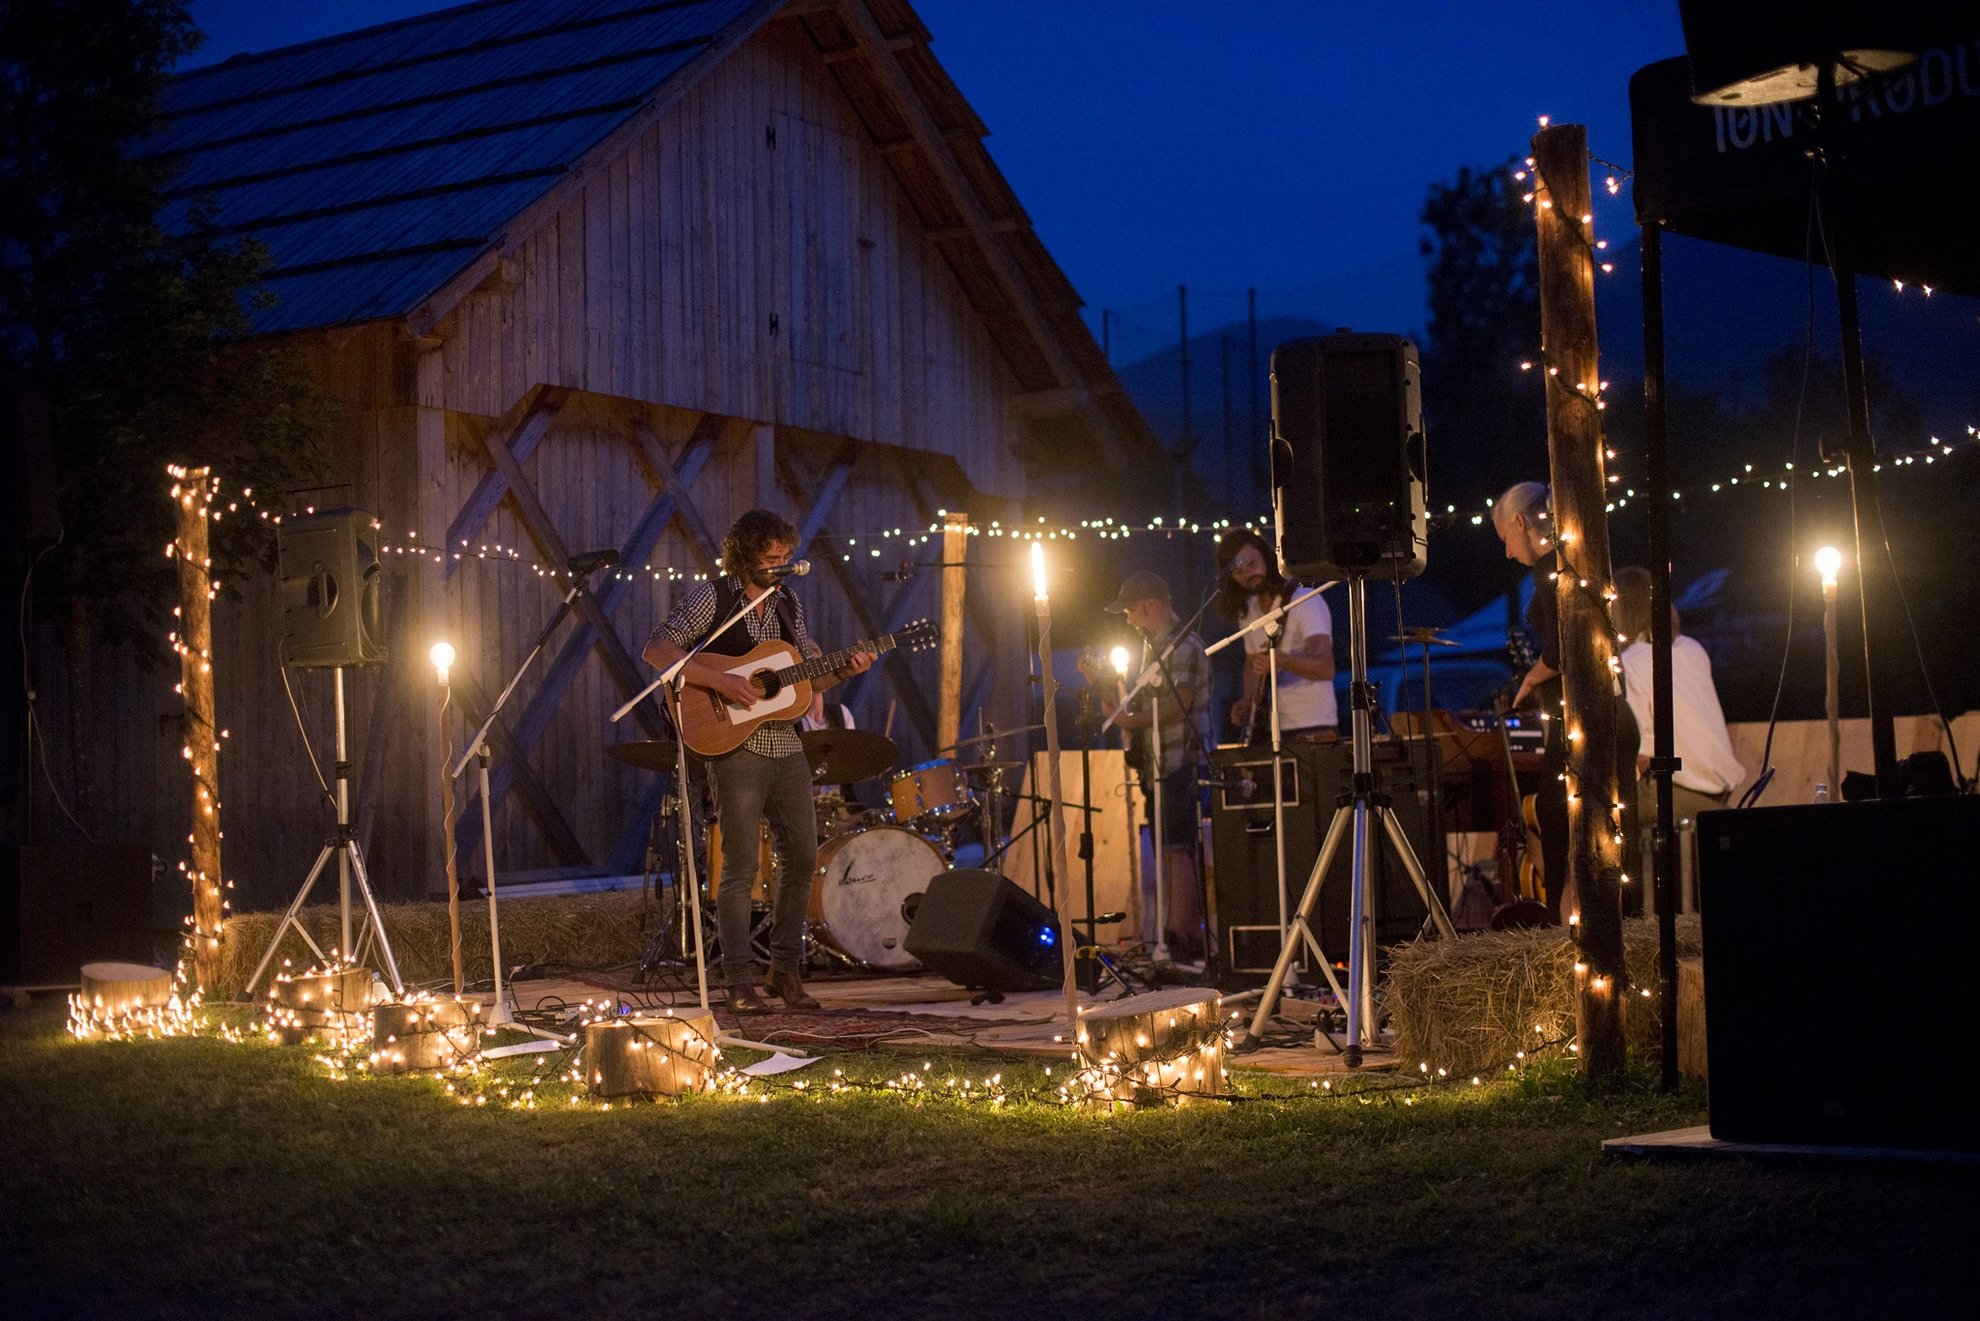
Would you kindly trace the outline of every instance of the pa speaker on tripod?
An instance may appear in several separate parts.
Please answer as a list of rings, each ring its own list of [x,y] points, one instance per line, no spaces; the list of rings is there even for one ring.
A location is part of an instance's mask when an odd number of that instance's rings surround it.
[[[1422,432],[1419,364],[1416,346],[1403,336],[1344,333],[1283,343],[1272,352],[1272,479],[1282,521],[1281,555],[1285,572],[1294,578],[1335,579],[1364,576],[1387,580],[1416,576],[1425,569],[1428,531],[1425,440]]]
[[[280,527],[281,587],[285,617],[288,663],[297,668],[358,666],[383,663],[387,656],[383,623],[381,574],[373,515],[357,509],[339,509],[285,521]]]

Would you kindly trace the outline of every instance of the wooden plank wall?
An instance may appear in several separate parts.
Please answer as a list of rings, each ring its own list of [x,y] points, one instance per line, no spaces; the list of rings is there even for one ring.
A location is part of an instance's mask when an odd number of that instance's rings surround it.
[[[540,383],[954,455],[977,489],[1018,498],[1025,488],[1006,405],[1008,374],[961,288],[925,236],[880,156],[805,39],[788,24],[773,24],[695,87],[673,112],[606,167],[524,245],[515,263],[516,287],[474,296],[442,326],[446,407],[496,417]]]

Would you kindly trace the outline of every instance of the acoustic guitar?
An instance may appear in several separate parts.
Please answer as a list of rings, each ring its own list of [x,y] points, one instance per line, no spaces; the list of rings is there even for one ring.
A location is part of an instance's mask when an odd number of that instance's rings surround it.
[[[701,658],[728,672],[745,676],[759,697],[747,706],[733,706],[714,691],[689,684],[684,688],[679,722],[681,738],[691,751],[702,757],[719,757],[742,745],[759,726],[773,720],[796,721],[803,716],[812,698],[811,680],[847,666],[859,650],[878,655],[894,650],[910,651],[934,646],[938,630],[924,618],[894,632],[807,661],[792,644],[781,640],[764,641],[742,655],[726,657],[704,652]]]

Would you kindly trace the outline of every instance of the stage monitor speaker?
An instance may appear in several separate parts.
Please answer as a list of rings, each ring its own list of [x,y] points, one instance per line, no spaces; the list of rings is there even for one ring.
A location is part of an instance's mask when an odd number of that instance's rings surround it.
[[[1317,580],[1366,575],[1383,580],[1413,577],[1425,569],[1428,537],[1425,439],[1422,431],[1419,364],[1415,345],[1401,336],[1344,333],[1283,343],[1271,355],[1272,425],[1272,479],[1283,520],[1282,563],[1288,577]]]
[[[1279,904],[1270,749],[1223,748],[1212,752],[1211,810],[1218,926],[1229,971],[1240,976],[1269,973],[1280,949]],[[1332,744],[1288,743],[1284,747],[1287,913],[1297,906],[1342,796],[1352,790],[1352,747],[1347,741]],[[1426,807],[1418,788],[1419,745],[1395,741],[1374,745],[1374,768],[1405,836],[1434,885],[1444,874],[1442,845],[1431,840]],[[1383,831],[1377,839],[1371,896],[1378,945],[1392,945],[1418,935],[1428,912]],[[1352,827],[1342,840],[1320,893],[1315,932],[1329,961],[1344,963],[1348,957]]]
[[[1887,1067],[1893,1051],[1945,1061],[1969,1058],[1980,1045],[1980,1026],[1968,997],[1973,935],[1980,919],[1980,797],[1956,796],[1702,812],[1697,819],[1711,1133],[1725,1141],[1980,1150],[1980,1133],[1963,1087],[1921,1081],[1916,1072]]]
[[[1049,908],[1000,874],[982,870],[956,870],[933,877],[913,914],[904,948],[932,971],[968,988],[1000,991],[1043,990],[1062,985],[1063,969],[1058,922]]]
[[[0,875],[0,982],[18,985],[76,984],[84,962],[111,960],[149,965],[153,958],[153,856],[144,845],[21,845]]]
[[[387,656],[382,614],[382,577],[373,515],[357,509],[339,509],[283,521],[279,529],[282,599],[285,614],[287,663],[297,668],[362,666],[383,663]]]

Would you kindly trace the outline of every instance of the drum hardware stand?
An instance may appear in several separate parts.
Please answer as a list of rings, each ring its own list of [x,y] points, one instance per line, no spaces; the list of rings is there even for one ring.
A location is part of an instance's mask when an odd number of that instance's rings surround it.
[[[350,769],[345,694],[345,666],[334,666],[335,832],[328,838],[276,929],[263,956],[243,988],[242,997],[250,999],[288,929],[293,927],[320,961],[327,957],[296,916],[331,858],[335,856],[338,866],[341,953],[356,962],[352,922],[352,882],[354,877],[368,917],[370,935],[375,938],[394,992],[403,998],[404,988],[368,877],[368,871],[350,819],[349,800]]]
[[[687,665],[713,641],[754,611],[781,584],[774,582],[740,605],[729,618],[710,631],[657,679],[613,713],[611,720],[619,721],[655,690],[664,687],[677,738],[677,785],[685,788],[689,782],[683,706]],[[685,876],[677,883],[685,886],[691,915],[699,1005],[703,1012],[712,1014],[708,989],[708,965],[700,899],[700,883],[692,846],[692,805],[683,791],[682,800],[683,829],[690,845],[684,850]],[[718,1029],[715,1044],[789,1055],[803,1055],[808,1052],[792,1047],[781,1047],[726,1034]]]
[[[1097,995],[1108,977],[1120,985],[1124,996],[1135,991],[1122,965],[1105,951],[1098,938],[1097,926],[1125,921],[1126,913],[1096,913],[1092,816],[1101,809],[1092,803],[1090,751],[1093,738],[1097,736],[1091,681],[1082,688],[1075,723],[1080,742],[1082,799],[1075,809],[1082,814],[1077,853],[1083,868],[1087,916],[1074,924],[1087,928],[1082,942],[1075,932],[1075,971],[1078,988],[1090,995]],[[1134,843],[1138,848],[1138,829]]]
[[[1329,869],[1344,834],[1352,827],[1349,960],[1349,994],[1341,997],[1346,1009],[1346,1043],[1341,1052],[1348,1067],[1357,1068],[1363,1061],[1363,1036],[1372,1027],[1374,977],[1372,939],[1373,916],[1369,904],[1378,822],[1427,908],[1426,926],[1432,924],[1447,940],[1456,933],[1439,897],[1430,889],[1421,865],[1393,813],[1389,796],[1381,792],[1373,765],[1372,736],[1373,688],[1367,677],[1366,608],[1366,573],[1349,574],[1353,789],[1341,799],[1252,1022],[1249,1036],[1260,1039],[1275,1007],[1294,955],[1303,942],[1311,947],[1338,996],[1340,989],[1309,925]]]

